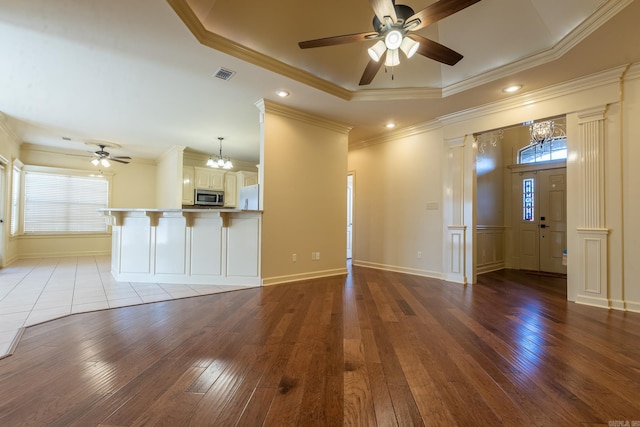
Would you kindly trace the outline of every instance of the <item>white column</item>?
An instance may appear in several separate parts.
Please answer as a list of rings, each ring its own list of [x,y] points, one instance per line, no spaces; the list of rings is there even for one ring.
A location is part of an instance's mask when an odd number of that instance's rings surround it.
[[[467,283],[467,270],[466,266],[467,258],[467,228],[464,221],[465,217],[465,175],[464,171],[465,163],[465,137],[446,139],[446,159],[444,163],[448,166],[444,169],[443,222],[445,226],[443,244],[443,266],[444,278],[449,281],[461,283]]]
[[[591,305],[608,308],[610,307],[608,292],[608,244],[609,229],[605,227],[604,160],[605,130],[604,126],[606,107],[601,107],[596,109],[588,110],[577,113],[579,130],[578,159],[578,165],[580,176],[580,195],[582,202],[580,217],[580,225],[577,229],[578,241],[578,253],[569,255],[569,261],[578,263],[579,284],[576,302]]]

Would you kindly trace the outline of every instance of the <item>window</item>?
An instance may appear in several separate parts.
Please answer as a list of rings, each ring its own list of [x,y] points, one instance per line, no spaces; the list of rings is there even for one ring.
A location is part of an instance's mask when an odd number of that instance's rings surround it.
[[[523,180],[523,220],[526,221],[533,222],[535,217],[534,209],[535,191],[535,182],[533,178],[527,178]]]
[[[523,148],[518,152],[518,164],[537,163],[555,160],[567,159],[567,152],[566,137],[561,137],[559,138],[554,138],[541,144],[530,145]]]
[[[107,233],[106,219],[96,210],[108,207],[109,183],[106,179],[98,177],[92,177],[53,173],[35,172],[27,171],[24,176],[24,217],[23,230],[25,234],[30,233]]]
[[[17,235],[19,230],[19,208],[20,186],[20,181],[21,173],[19,167],[14,166],[12,176],[11,203],[10,231],[10,235]]]

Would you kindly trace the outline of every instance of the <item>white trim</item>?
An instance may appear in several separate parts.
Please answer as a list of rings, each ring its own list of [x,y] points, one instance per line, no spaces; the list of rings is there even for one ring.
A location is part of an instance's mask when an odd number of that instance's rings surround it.
[[[348,274],[348,270],[345,268],[338,268],[340,269],[325,270],[296,274],[280,276],[276,276],[262,279],[262,285],[267,286],[280,284],[321,278]]]
[[[438,279],[443,279],[442,273],[428,270],[417,269],[386,264],[377,263],[365,261],[357,260],[352,260],[352,265],[361,267],[377,269],[381,270],[401,273],[413,275]]]
[[[555,85],[549,86],[543,89],[515,96],[505,100],[501,100],[442,116],[438,119],[447,126],[469,121],[473,119],[506,112],[522,107],[524,105],[533,105],[542,103],[542,102],[565,97],[572,94],[578,93],[612,84],[619,86],[620,77],[625,70],[627,66],[625,65],[608,70]]]
[[[455,84],[450,85],[443,88],[443,97],[447,97],[494,81],[503,78],[509,77],[517,73],[522,72],[547,63],[559,59],[619,12],[633,2],[633,0],[610,0],[602,6],[593,14],[559,42],[551,48],[531,55],[506,65],[502,65],[497,68]]]

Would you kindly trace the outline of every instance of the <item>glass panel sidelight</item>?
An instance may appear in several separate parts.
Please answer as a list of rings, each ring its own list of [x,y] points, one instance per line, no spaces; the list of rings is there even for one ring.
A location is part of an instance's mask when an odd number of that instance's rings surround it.
[[[524,178],[523,181],[523,220],[526,221],[533,222],[535,217],[534,212],[535,183],[533,178]]]

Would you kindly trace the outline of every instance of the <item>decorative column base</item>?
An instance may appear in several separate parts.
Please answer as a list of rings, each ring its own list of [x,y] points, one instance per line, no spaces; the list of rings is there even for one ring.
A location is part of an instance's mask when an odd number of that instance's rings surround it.
[[[580,286],[577,296],[576,301],[578,303],[605,308],[612,308],[608,295],[608,238],[609,230],[602,228],[579,228],[577,231],[581,249],[582,257],[575,262],[579,262]],[[569,262],[571,262],[571,254],[569,254]]]
[[[446,263],[448,268],[445,272],[445,280],[458,283],[467,284],[466,269],[466,231],[467,227],[464,225],[448,225],[447,236],[447,245],[450,249],[449,258]]]

